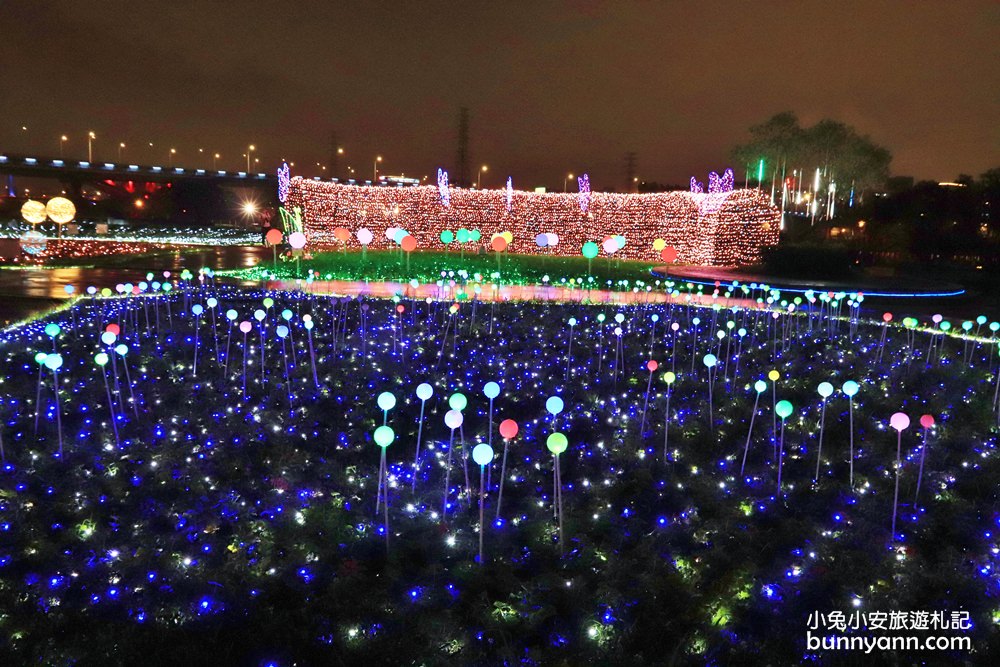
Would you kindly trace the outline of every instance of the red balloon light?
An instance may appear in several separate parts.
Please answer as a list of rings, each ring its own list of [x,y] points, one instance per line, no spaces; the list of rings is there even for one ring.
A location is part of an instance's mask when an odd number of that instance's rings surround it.
[[[514,438],[518,432],[518,425],[513,419],[505,419],[499,425],[499,431],[502,437],[509,440]]]

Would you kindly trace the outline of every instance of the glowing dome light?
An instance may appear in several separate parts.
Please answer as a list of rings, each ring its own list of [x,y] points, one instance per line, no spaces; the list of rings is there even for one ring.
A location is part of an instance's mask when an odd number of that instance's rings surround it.
[[[70,200],[63,197],[55,197],[50,200],[45,207],[45,212],[49,219],[58,224],[64,224],[74,220],[76,213],[76,207]]]
[[[494,451],[490,444],[482,443],[474,447],[472,452],[472,456],[475,463],[481,466],[484,466],[492,462],[494,455]]]
[[[44,222],[46,218],[46,205],[38,201],[29,199],[21,206],[21,214],[24,220],[32,224],[38,224]]]

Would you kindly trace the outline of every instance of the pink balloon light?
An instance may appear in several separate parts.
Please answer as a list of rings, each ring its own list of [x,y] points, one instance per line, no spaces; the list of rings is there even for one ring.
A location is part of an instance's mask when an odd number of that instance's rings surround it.
[[[306,236],[301,232],[294,232],[288,236],[289,245],[294,249],[299,249],[303,248],[306,244]]]
[[[499,431],[502,437],[506,439],[512,439],[517,435],[519,428],[517,422],[511,419],[506,419],[501,422],[499,426]]]
[[[252,328],[252,323],[248,321],[244,321],[240,323],[239,328],[242,333],[246,334],[250,332]]]
[[[882,319],[887,323],[891,321],[893,316],[890,312],[887,312],[883,314]]]
[[[934,426],[935,423],[934,416],[927,414],[920,416],[920,423],[923,428],[928,429]]]
[[[890,421],[891,427],[900,432],[906,429],[910,424],[910,419],[905,413],[897,412],[891,416]]]
[[[647,369],[651,372],[655,372],[656,371],[658,367],[658,363],[654,360],[649,360],[646,365]]]

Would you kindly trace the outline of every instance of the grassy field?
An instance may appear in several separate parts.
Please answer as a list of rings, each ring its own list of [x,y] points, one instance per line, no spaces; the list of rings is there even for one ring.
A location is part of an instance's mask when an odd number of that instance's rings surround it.
[[[485,279],[492,279],[497,272],[501,280],[508,283],[559,283],[563,281],[592,279],[599,284],[622,281],[650,281],[652,264],[645,262],[599,258],[589,261],[581,256],[569,257],[533,255],[500,254],[499,261],[495,253],[482,254],[428,251],[414,251],[408,259],[401,251],[333,252],[318,253],[298,263],[280,259],[275,263],[263,259],[255,268],[219,272],[247,279],[263,279],[267,275],[284,279],[308,276],[310,269],[322,279],[390,281],[408,281],[414,279],[424,283],[446,278],[474,277],[478,273]]]

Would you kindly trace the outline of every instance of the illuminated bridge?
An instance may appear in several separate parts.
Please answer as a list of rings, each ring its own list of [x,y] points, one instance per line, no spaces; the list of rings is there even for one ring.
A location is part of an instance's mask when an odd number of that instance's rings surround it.
[[[206,180],[229,184],[272,182],[276,186],[276,176],[264,173],[207,169],[189,169],[180,167],[154,166],[107,162],[4,154],[0,154],[0,174],[27,177],[53,179],[67,182],[76,181],[105,181],[176,182],[180,180]]]

